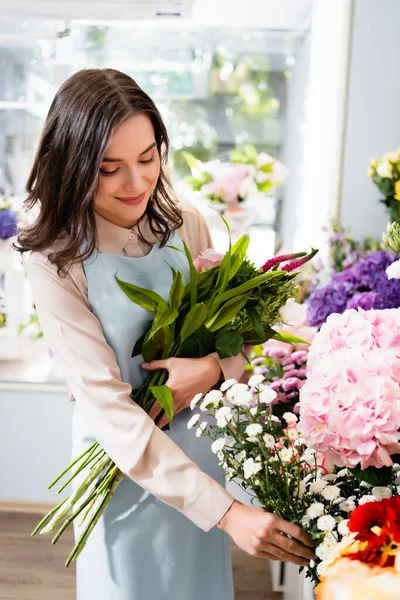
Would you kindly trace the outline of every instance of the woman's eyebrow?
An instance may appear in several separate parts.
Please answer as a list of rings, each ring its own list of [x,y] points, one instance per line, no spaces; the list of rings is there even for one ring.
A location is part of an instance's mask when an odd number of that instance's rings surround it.
[[[123,159],[107,157],[103,157],[102,162],[123,162]],[[139,156],[141,156],[143,155],[152,149],[157,145],[157,142],[153,142],[150,146],[143,151]]]

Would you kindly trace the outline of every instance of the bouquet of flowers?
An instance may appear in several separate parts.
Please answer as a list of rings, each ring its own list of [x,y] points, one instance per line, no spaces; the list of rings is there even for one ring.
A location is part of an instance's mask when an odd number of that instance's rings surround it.
[[[378,598],[382,600],[394,600],[399,598],[400,580],[400,497],[396,496],[378,501],[364,503],[352,512],[347,523],[348,533],[337,546],[326,567],[320,584],[316,590],[318,600],[342,600],[344,589],[348,600],[374,600]]]
[[[249,242],[249,236],[243,236],[221,257],[211,250],[204,252],[194,262],[188,248],[184,245],[190,269],[190,280],[185,284],[181,273],[172,268],[172,282],[168,302],[152,290],[144,289],[116,278],[116,283],[132,301],[154,313],[154,318],[146,334],[138,340],[132,352],[133,356],[141,354],[146,362],[156,359],[173,357],[202,357],[216,350],[221,358],[240,354],[243,344],[259,344],[274,336],[282,340],[300,341],[284,332],[280,334],[270,327],[278,321],[279,310],[293,294],[295,288],[293,271],[316,254],[315,249],[308,256],[304,253],[283,257],[281,261],[274,260],[273,268],[258,268],[247,259],[246,253]],[[66,562],[66,567],[77,557],[124,475],[96,442],[72,463],[49,485],[50,489],[69,471],[74,470],[59,492],[84,469],[88,476],[61,503],[46,515],[33,532],[52,533],[59,529],[53,540],[54,544],[74,519],[83,512],[83,531]],[[166,371],[157,371],[149,375],[139,390],[134,390],[132,399],[148,412],[157,398],[171,421],[173,416],[173,399],[170,389],[165,385],[168,375]],[[287,262],[279,269],[280,262]]]
[[[262,197],[284,183],[288,173],[283,164],[264,152],[257,153],[255,146],[246,146],[242,149],[235,149],[229,153],[229,160],[225,162],[219,159],[206,162],[202,162],[187,152],[181,152],[191,170],[191,175],[186,180],[195,192],[201,192],[202,197],[208,198],[214,203],[232,208],[237,206],[250,198]]]
[[[358,476],[371,482],[385,484],[390,476],[393,460],[400,461],[400,310],[358,310],[351,309],[340,315],[331,315],[316,336],[311,347],[308,359],[307,380],[301,390],[300,415],[300,426],[302,434],[310,446],[321,452],[336,465],[348,467],[356,471]]]
[[[383,196],[380,201],[387,207],[391,220],[400,222],[400,149],[386,153],[381,158],[372,158],[369,165],[368,174],[376,185]]]
[[[332,313],[342,313],[347,309],[362,307],[364,310],[375,309],[398,308],[400,304],[400,281],[393,278],[389,279],[391,265],[398,259],[395,253],[381,250],[369,254],[341,272],[335,274],[329,284],[314,291],[310,296],[307,303],[307,321],[309,325],[320,327]]]
[[[219,390],[214,390],[203,396],[199,393],[192,401],[192,409],[197,410],[188,423],[188,429],[196,428],[196,436],[207,435],[212,441],[212,450],[218,457],[228,479],[236,482],[265,509],[285,519],[301,526],[315,542],[317,559],[310,564],[306,572],[316,584],[334,549],[348,531],[347,525],[349,513],[360,504],[394,494],[397,472],[393,468],[388,486],[373,486],[356,478],[347,468],[341,469],[336,473],[323,455],[307,445],[305,439],[301,437],[296,415],[289,411],[283,413],[279,419],[273,412],[277,394],[264,379],[263,374],[255,374],[246,385],[232,380],[224,382]],[[202,412],[214,417],[214,425],[202,420]]]

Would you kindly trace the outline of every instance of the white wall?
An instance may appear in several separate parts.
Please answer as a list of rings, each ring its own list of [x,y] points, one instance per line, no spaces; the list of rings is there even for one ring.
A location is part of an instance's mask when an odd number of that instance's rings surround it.
[[[350,227],[357,237],[370,235],[380,237],[388,219],[383,206],[378,203],[379,193],[366,174],[369,158],[400,146],[400,4],[399,0],[355,0],[349,79],[348,99],[343,168],[340,217],[343,224]]]

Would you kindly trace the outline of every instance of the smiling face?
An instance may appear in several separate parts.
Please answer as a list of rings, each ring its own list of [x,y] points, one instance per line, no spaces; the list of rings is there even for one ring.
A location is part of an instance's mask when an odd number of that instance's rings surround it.
[[[109,221],[122,227],[129,228],[136,224],[145,212],[150,198],[156,186],[160,173],[160,159],[157,147],[153,125],[149,117],[144,114],[134,114],[126,119],[111,138],[102,159],[99,175],[99,183],[94,201],[95,211]]]

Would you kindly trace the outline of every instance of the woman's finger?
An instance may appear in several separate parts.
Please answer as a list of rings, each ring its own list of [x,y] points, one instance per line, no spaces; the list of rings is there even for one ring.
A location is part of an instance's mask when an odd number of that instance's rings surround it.
[[[315,558],[315,553],[311,548],[307,547],[302,544],[298,543],[295,539],[291,539],[280,533],[281,534],[274,534],[271,539],[271,542],[283,549],[287,553],[296,555],[305,559],[310,560]]]
[[[276,517],[275,523],[275,527],[278,531],[286,534],[293,538],[295,538],[307,546],[312,548],[316,545],[314,543],[306,532],[298,526],[294,524],[284,520]]]
[[[285,562],[290,562],[299,566],[307,567],[309,564],[309,560],[303,557],[293,553],[288,552],[281,547],[268,542],[261,546],[259,550],[260,554],[268,554],[272,555],[273,559]]]
[[[156,400],[148,413],[151,419],[155,420],[158,414],[163,410],[161,406],[157,400]]]
[[[151,370],[149,371],[158,370],[162,370],[160,369],[168,370],[169,360],[170,359],[165,359],[161,360],[154,360],[148,363],[142,363],[141,366],[144,370]]]
[[[161,429],[166,425],[170,423],[170,422],[166,414],[164,413],[157,423],[157,426]]]

